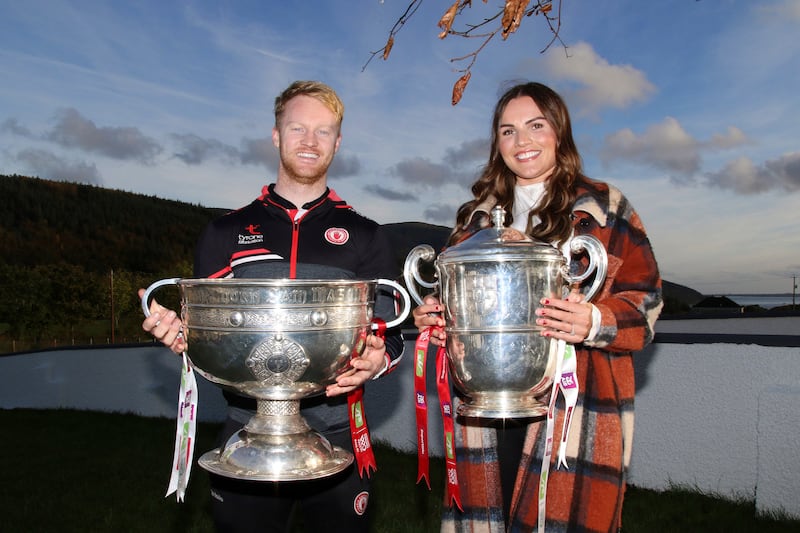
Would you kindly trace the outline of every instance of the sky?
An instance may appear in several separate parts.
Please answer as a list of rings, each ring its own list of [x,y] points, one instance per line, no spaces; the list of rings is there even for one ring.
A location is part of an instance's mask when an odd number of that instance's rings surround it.
[[[342,145],[329,174],[329,186],[363,214],[381,223],[417,221],[452,227],[457,206],[470,199],[469,188],[487,157],[493,105],[510,83],[532,80],[547,84],[564,97],[572,115],[573,131],[588,177],[612,183],[626,194],[646,226],[663,278],[709,295],[790,292],[800,271],[800,0],[658,0],[556,1],[553,13],[560,9],[558,40],[540,15],[525,18],[517,31],[504,40],[497,36],[478,52],[461,102],[451,105],[451,90],[466,62],[454,60],[474,52],[484,41],[451,35],[441,40],[437,23],[451,2],[424,0],[395,36],[389,59],[370,55],[381,48],[411,0],[317,0],[312,2],[27,0],[0,4],[0,173],[85,183],[211,207],[236,208],[251,202],[276,175],[277,153],[271,142],[274,97],[295,79],[317,79],[334,87],[346,104]],[[474,1],[454,27],[492,17],[502,1]],[[169,224],[167,213],[153,224]]]

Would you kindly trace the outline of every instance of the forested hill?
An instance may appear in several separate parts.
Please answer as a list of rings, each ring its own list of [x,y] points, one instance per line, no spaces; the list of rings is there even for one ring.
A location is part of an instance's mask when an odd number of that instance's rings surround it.
[[[48,264],[63,264],[80,265],[88,272],[106,272],[110,269],[117,268],[146,273],[165,273],[190,264],[196,239],[206,223],[225,211],[160,198],[83,184],[60,182],[14,175],[0,177],[0,201],[4,207],[0,211],[0,262],[10,265],[29,267]]]

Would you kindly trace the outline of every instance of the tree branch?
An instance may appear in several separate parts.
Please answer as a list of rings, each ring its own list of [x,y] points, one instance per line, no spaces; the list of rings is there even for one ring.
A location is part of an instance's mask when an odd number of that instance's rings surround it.
[[[537,0],[531,6],[531,0],[505,0],[504,6],[491,16],[476,23],[463,21],[465,9],[472,6],[472,0],[457,0],[447,8],[437,25],[443,30],[438,36],[443,39],[450,35],[466,38],[483,38],[482,43],[470,53],[450,60],[453,63],[469,61],[465,67],[455,70],[462,74],[453,87],[452,104],[456,105],[460,100],[471,76],[471,70],[481,52],[499,32],[504,40],[517,30],[525,18],[535,15],[542,15],[553,37],[541,51],[542,54],[557,41],[567,49],[559,35],[561,24],[561,10],[562,0]],[[410,0],[405,12],[398,19],[390,31],[387,43],[383,48],[372,52],[362,68],[362,72],[376,55],[382,54],[384,60],[388,59],[396,35],[414,14],[421,4],[423,0]],[[464,24],[461,29],[453,29],[456,22]],[[555,15],[552,14],[554,3],[557,7]],[[477,32],[488,27],[489,31],[482,33]]]

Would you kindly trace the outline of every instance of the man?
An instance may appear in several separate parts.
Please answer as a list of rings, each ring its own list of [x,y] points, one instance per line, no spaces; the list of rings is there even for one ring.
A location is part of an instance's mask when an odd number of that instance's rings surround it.
[[[201,236],[195,252],[194,277],[354,279],[394,278],[398,274],[389,245],[378,224],[358,214],[327,186],[327,171],[340,145],[343,104],[331,87],[315,81],[295,81],[275,99],[275,123],[271,139],[281,155],[276,182],[266,187],[255,201],[210,223]],[[343,473],[318,480],[285,483],[251,482],[211,475],[212,512],[218,531],[288,531],[296,502],[301,504],[305,526],[311,531],[367,531],[368,475],[363,480],[354,465]],[[345,394],[394,368],[402,354],[404,344],[399,331],[389,331],[385,340],[370,334],[363,355],[351,361],[352,369],[328,386],[325,395],[306,399],[301,404],[303,418],[333,444],[353,452]],[[178,315],[153,301],[142,327],[178,354],[186,348]],[[221,436],[222,444],[249,419],[255,406],[254,400],[226,392],[230,412]],[[392,296],[378,293],[375,315],[388,319],[394,316]]]

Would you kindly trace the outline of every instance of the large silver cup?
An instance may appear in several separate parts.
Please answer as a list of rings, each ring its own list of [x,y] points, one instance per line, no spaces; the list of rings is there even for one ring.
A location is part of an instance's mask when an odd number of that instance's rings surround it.
[[[387,328],[399,325],[409,313],[410,297],[401,285],[386,279],[368,281],[340,280],[190,279],[171,278],[155,282],[147,289],[142,299],[142,309],[148,317],[151,292],[166,285],[177,285],[181,293],[181,311],[188,356],[196,371],[213,383],[257,400],[257,411],[243,428],[218,449],[205,453],[198,461],[200,466],[213,473],[232,478],[260,481],[288,481],[313,479],[332,475],[347,468],[353,461],[352,453],[335,446],[311,428],[300,414],[300,400],[323,392],[348,366],[349,360],[363,352],[365,338],[372,326],[375,295],[378,285],[386,285],[399,292],[403,300],[403,310],[397,318],[387,323]]]
[[[594,278],[586,296],[587,301],[597,293],[606,277],[608,255],[598,240],[590,236],[578,236],[572,239],[570,246],[573,253],[587,251],[588,263],[580,274],[573,274],[560,251],[549,244],[531,240],[507,240],[507,232],[503,227],[504,213],[498,206],[492,213],[494,227],[481,230],[470,238],[442,252],[438,257],[430,245],[420,245],[411,250],[405,261],[404,276],[408,290],[417,303],[423,303],[416,285],[437,291],[444,310],[447,351],[454,383],[467,398],[456,411],[460,415],[487,418],[513,418],[534,417],[546,414],[548,407],[537,398],[550,389],[556,365],[556,340],[541,336],[542,327],[537,325],[535,313],[543,297],[557,299],[566,296],[570,285],[584,281],[594,272]],[[438,282],[427,281],[420,274],[419,261],[433,262]],[[575,260],[573,268],[579,270],[579,263]]]

